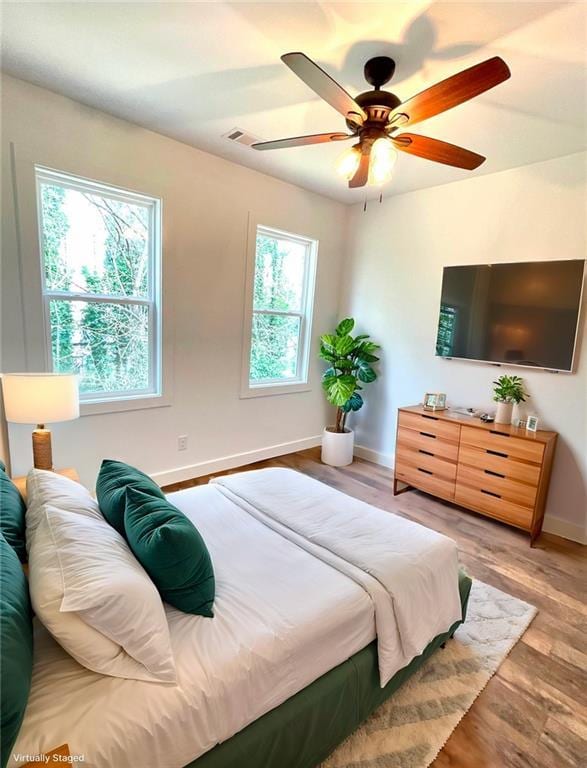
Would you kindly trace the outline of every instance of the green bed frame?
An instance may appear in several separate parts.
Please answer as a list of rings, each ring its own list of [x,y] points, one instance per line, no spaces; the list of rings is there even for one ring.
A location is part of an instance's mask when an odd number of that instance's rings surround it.
[[[236,734],[189,764],[184,768],[315,768],[379,706],[395,692],[442,645],[450,639],[460,624],[464,623],[472,580],[462,571],[459,576],[459,588],[462,607],[462,619],[454,624],[447,632],[434,638],[421,655],[415,658],[404,668],[397,672],[384,688],[380,688],[377,652],[375,641],[289,699]]]

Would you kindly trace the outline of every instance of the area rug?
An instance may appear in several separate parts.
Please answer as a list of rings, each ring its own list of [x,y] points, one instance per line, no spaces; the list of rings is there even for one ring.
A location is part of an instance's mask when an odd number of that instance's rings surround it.
[[[439,649],[407,683],[385,703],[322,764],[322,768],[425,768],[432,763],[458,724],[536,615],[536,607],[475,579],[472,585],[466,622],[460,627],[444,649]]]

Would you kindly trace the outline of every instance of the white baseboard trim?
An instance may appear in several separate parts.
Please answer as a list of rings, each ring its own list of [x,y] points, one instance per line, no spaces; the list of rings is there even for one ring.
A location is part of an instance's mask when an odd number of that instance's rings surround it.
[[[577,542],[587,546],[587,533],[584,527],[567,521],[557,517],[549,516],[545,516],[543,523],[543,531],[549,533]]]
[[[218,472],[243,466],[263,460],[315,447],[321,444],[321,434],[310,437],[278,444],[259,449],[226,456],[153,474],[152,477],[158,485],[163,486]]]
[[[359,445],[354,445],[354,455],[358,457],[379,465],[390,468],[393,468],[394,464],[394,453],[383,453],[367,447]]]

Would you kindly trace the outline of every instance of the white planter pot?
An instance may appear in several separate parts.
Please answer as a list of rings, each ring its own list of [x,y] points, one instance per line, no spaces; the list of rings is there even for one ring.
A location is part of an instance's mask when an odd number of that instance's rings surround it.
[[[333,466],[345,466],[351,464],[353,460],[354,436],[354,432],[347,428],[344,433],[335,433],[333,427],[326,427],[323,432],[321,458],[323,463]]]
[[[495,418],[495,424],[511,424],[512,421],[513,403],[501,402],[497,402],[497,408]]]

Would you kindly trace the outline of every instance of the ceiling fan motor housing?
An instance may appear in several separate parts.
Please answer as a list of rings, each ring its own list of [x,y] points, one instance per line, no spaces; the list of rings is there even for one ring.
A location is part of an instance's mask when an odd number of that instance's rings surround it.
[[[359,94],[355,99],[356,103],[367,113],[367,119],[364,124],[364,128],[368,126],[381,128],[387,123],[388,117],[391,111],[401,104],[401,100],[394,94],[383,90],[376,89]],[[351,131],[357,131],[357,126],[351,121],[347,120],[347,125]]]

